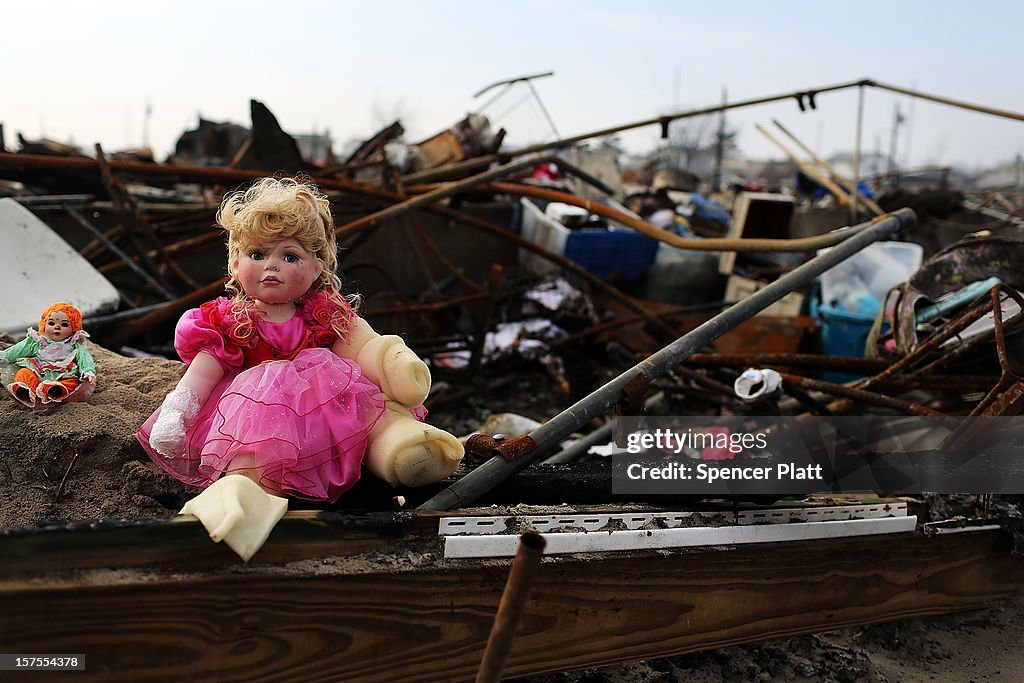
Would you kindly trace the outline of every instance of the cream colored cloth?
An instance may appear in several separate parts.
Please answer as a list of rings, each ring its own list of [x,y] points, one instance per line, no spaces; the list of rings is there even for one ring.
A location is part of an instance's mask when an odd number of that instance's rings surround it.
[[[447,432],[417,420],[411,416],[409,410],[388,400],[386,412],[371,433],[365,460],[368,469],[374,474],[392,485],[420,486],[435,483],[454,472],[464,454],[464,447],[454,436]]]
[[[287,511],[287,500],[266,492],[255,482],[243,475],[234,474],[224,476],[213,483],[197,496],[185,504],[179,514],[194,516],[200,520],[214,542],[223,541],[246,562],[263,546],[274,527]]]

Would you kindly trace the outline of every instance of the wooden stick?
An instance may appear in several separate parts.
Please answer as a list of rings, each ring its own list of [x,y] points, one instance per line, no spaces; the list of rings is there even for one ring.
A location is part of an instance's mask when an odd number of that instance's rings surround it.
[[[861,193],[859,188],[853,187],[852,182],[838,174],[834,168],[827,162],[815,153],[777,120],[773,119],[773,124],[784,133],[806,153],[810,156],[813,161],[828,172],[833,180],[853,189],[868,208],[878,215],[885,213],[874,200]]]
[[[807,175],[826,188],[838,199],[841,206],[847,206],[850,201],[850,195],[826,177],[816,168],[798,157],[788,148],[758,124],[755,124],[755,128],[778,147]]]

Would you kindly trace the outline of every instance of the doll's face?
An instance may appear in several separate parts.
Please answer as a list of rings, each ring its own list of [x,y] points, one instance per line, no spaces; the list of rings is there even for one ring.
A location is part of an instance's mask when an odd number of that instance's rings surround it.
[[[297,240],[290,238],[267,245],[251,247],[243,251],[232,263],[232,270],[246,295],[256,300],[271,304],[284,303],[300,299],[323,272],[323,264],[316,256],[305,250]]]
[[[63,341],[70,337],[72,333],[71,325],[67,315],[62,312],[56,311],[49,314],[45,323],[43,330],[43,336],[52,341]]]

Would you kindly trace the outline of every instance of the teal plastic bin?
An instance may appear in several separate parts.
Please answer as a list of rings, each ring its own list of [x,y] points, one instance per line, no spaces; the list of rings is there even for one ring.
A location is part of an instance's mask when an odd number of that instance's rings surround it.
[[[874,316],[849,312],[823,305],[818,305],[816,314],[820,322],[821,336],[821,352],[826,355],[830,355],[860,358],[864,357],[867,339],[875,320]],[[829,371],[821,373],[821,378],[826,381],[840,383],[860,378],[864,375]]]

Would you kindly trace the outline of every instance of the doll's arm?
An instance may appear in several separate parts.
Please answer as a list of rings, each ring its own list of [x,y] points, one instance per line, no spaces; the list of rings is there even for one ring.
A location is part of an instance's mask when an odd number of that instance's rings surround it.
[[[194,358],[174,390],[165,397],[160,409],[160,415],[154,424],[150,434],[150,445],[160,455],[170,458],[179,455],[184,445],[185,435],[194,422],[196,417],[217,384],[223,378],[224,370],[213,355],[205,351],[200,351]]]
[[[378,335],[363,318],[356,317],[347,336],[334,344],[332,350],[338,357],[354,360],[368,379],[378,385],[387,397],[407,407],[416,406],[424,401],[430,389],[431,377],[426,364],[407,347],[402,339],[395,335]]]
[[[80,378],[84,381],[94,383],[96,378],[96,364],[93,358],[83,344],[76,344],[76,362]]]
[[[13,345],[2,352],[5,360],[10,363],[12,363],[23,358],[30,357],[34,357],[38,352],[38,343],[30,337],[27,337],[19,343]]]

